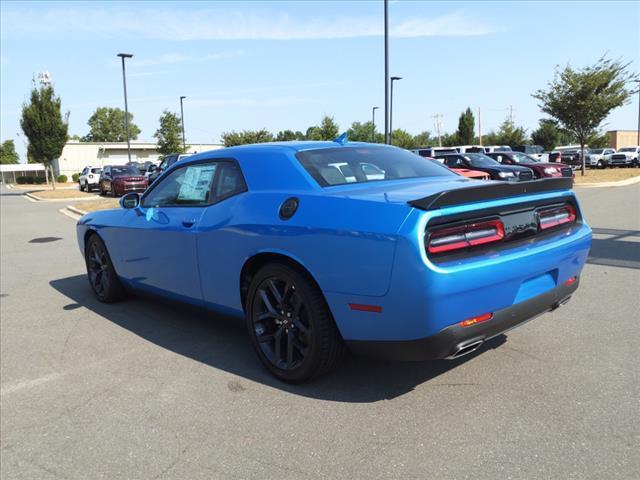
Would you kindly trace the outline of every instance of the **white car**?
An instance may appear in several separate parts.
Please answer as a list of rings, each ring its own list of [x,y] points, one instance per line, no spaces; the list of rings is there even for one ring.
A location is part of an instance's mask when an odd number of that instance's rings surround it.
[[[611,159],[612,155],[616,153],[616,150],[612,148],[602,148],[598,149],[590,149],[585,158],[587,166],[599,168],[604,168],[608,166]]]
[[[611,156],[610,166],[622,166],[631,167],[629,166],[637,167],[639,166],[639,162],[640,146],[633,146],[629,147],[620,148],[616,153]]]
[[[78,178],[79,186],[80,190],[89,192],[94,189],[98,189],[100,175],[102,171],[102,167],[98,167],[86,166],[82,171]]]

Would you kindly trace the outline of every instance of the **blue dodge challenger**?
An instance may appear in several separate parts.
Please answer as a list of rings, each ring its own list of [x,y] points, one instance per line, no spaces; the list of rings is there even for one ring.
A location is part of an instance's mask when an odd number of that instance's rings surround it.
[[[335,368],[347,347],[354,351],[407,360],[456,358],[476,350],[485,341],[567,302],[579,283],[579,277],[591,246],[591,230],[583,220],[570,177],[517,183],[473,181],[457,175],[438,163],[392,146],[338,141],[334,142],[292,142],[239,146],[195,155],[173,165],[143,194],[129,193],[120,199],[120,209],[88,213],[79,220],[76,235],[85,260],[90,284],[100,302],[121,300],[126,291],[145,292],[244,318],[257,355],[270,372],[286,382],[301,382]]]

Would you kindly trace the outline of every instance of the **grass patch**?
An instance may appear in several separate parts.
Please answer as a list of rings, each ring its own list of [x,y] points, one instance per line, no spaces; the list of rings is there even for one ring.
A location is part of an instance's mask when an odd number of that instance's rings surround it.
[[[581,175],[580,171],[575,171],[575,184],[577,185],[589,183],[616,182],[617,181],[626,180],[635,177],[640,176],[640,168],[609,168],[601,170],[591,169],[587,169],[585,177]]]
[[[50,200],[58,199],[77,198],[90,198],[95,197],[95,194],[86,193],[75,189],[64,189],[52,190],[49,189],[45,190],[36,190],[29,192],[39,198]]]
[[[86,202],[82,202],[73,204],[74,207],[87,212],[119,208],[119,203],[117,198],[106,198],[94,201]]]

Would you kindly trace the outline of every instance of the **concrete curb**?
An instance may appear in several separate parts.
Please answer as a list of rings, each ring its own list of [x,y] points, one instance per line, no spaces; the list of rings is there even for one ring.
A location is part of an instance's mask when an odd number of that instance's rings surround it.
[[[24,195],[35,201],[42,202],[53,202],[78,201],[91,201],[98,200],[102,197],[97,196],[93,197],[74,197],[68,198],[52,199],[48,199],[40,197],[30,192],[26,192],[22,195]]]
[[[610,187],[618,187],[632,185],[640,182],[640,176],[636,176],[631,178],[615,182],[586,183],[584,184],[574,184],[574,188],[581,188],[583,187],[587,188]]]
[[[67,210],[77,215],[82,216],[88,213],[88,212],[85,211],[77,208],[71,205],[68,205],[64,208]]]
[[[80,219],[82,215],[76,213],[71,210],[67,207],[57,210],[62,214],[77,221],[78,220]]]

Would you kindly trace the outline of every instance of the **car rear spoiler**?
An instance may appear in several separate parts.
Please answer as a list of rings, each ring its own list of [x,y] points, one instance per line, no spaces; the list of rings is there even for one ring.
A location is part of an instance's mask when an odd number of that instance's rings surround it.
[[[524,182],[508,182],[490,181],[482,185],[445,191],[408,202],[409,205],[422,210],[434,210],[439,208],[502,198],[506,198],[520,195],[562,190],[570,190],[573,185],[573,179],[568,177],[550,178]]]

